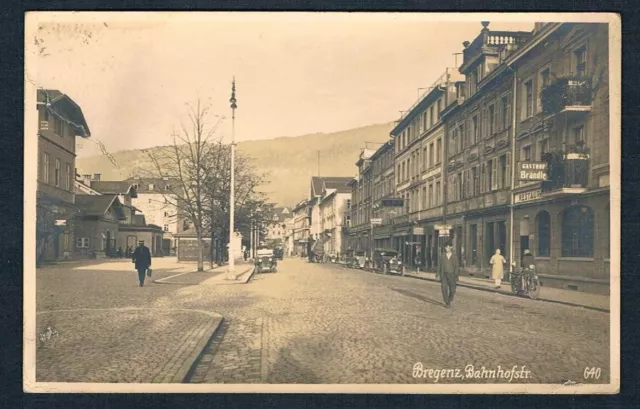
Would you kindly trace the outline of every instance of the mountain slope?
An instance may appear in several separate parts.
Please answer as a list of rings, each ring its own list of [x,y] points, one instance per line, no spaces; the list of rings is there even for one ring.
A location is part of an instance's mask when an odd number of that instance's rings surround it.
[[[271,201],[281,205],[290,206],[307,197],[311,176],[318,176],[318,151],[320,155],[320,176],[357,176],[355,164],[362,149],[366,144],[373,149],[388,140],[393,123],[372,125],[329,134],[313,134],[294,137],[282,137],[274,139],[242,142],[238,143],[238,151],[253,158],[259,171],[268,173],[269,183],[260,189],[267,193]],[[130,150],[112,153],[121,168],[119,172],[105,156],[77,157],[76,165],[79,174],[90,174],[101,173],[101,180],[121,180],[137,174],[137,170],[146,163],[146,155],[140,150]]]

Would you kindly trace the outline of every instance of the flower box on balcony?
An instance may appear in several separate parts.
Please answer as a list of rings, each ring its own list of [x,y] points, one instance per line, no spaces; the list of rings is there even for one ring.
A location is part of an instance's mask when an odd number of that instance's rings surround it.
[[[590,106],[592,101],[592,92],[591,79],[587,77],[577,76],[566,76],[559,77],[543,88],[541,92],[541,100],[544,113],[548,115],[560,112],[568,107],[585,106]]]

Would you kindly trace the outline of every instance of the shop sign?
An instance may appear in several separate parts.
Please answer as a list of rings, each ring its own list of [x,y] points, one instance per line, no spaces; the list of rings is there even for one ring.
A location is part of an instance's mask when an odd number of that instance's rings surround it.
[[[422,227],[413,227],[413,235],[424,235],[424,228]]]
[[[520,203],[535,200],[541,197],[542,196],[542,192],[539,188],[538,190],[534,190],[526,192],[516,194],[515,197],[515,203]]]
[[[384,207],[403,207],[404,201],[402,198],[389,198],[385,199],[381,199],[381,206]]]
[[[518,162],[518,177],[520,181],[542,181],[547,180],[547,164],[544,162]]]

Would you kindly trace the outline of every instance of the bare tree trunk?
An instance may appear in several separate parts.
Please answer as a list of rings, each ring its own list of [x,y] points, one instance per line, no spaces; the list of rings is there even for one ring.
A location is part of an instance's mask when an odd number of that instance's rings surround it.
[[[198,229],[196,233],[197,237],[198,256],[197,261],[197,271],[200,272],[204,271],[203,249],[203,245],[202,232]]]

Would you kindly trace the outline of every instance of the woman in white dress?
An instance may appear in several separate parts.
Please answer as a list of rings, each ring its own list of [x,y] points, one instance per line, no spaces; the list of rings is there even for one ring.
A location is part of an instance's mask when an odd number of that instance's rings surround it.
[[[495,281],[496,288],[501,288],[501,281],[504,276],[504,269],[503,267],[506,262],[505,258],[501,254],[501,250],[496,248],[495,253],[491,258],[490,263],[492,266],[492,277]]]

